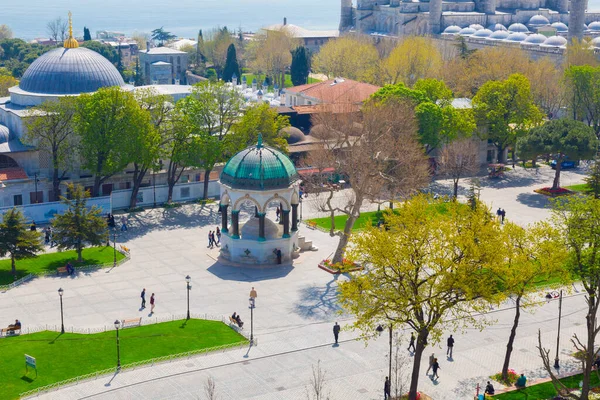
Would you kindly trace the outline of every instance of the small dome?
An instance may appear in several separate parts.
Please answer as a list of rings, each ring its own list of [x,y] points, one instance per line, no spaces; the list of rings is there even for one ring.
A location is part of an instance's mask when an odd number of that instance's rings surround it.
[[[443,34],[456,34],[460,32],[461,30],[460,26],[452,25],[444,29]]]
[[[473,35],[476,31],[475,29],[468,27],[460,30],[458,34],[462,36],[469,36]]]
[[[0,144],[7,143],[10,139],[10,134],[9,129],[5,126],[1,124],[0,125]]]
[[[482,25],[478,24],[473,24],[469,25],[469,28],[475,29],[476,31],[479,30],[484,29],[484,27]]]
[[[521,32],[512,32],[514,33],[510,33],[508,37],[506,37],[505,41],[517,42],[521,42],[525,40],[527,37],[527,35],[525,33]]]
[[[233,188],[237,189],[258,190],[265,190],[286,188],[299,179],[299,177],[293,162],[284,154],[280,151],[262,144],[262,136],[260,136],[257,145],[249,147],[239,152],[230,159],[222,170],[220,177],[221,183],[228,185]]]
[[[550,24],[549,20],[544,16],[540,15],[536,15],[532,17],[531,17],[528,23],[529,26],[536,27],[545,26]]]
[[[565,46],[567,43],[567,39],[563,37],[559,36],[552,36],[548,38],[547,38],[542,45],[543,46],[558,47]]]
[[[259,240],[259,218],[250,218],[241,228],[241,238],[245,240]],[[264,236],[266,240],[276,239],[280,237],[278,225],[269,219],[265,217],[265,234]]]
[[[495,23],[497,24],[493,24],[489,26],[488,25],[488,29],[494,32],[497,31],[507,31],[507,28],[503,25],[499,23]]]
[[[591,22],[588,26],[587,29],[594,32],[600,32],[600,22],[598,21],[593,21],[595,22]]]
[[[480,29],[482,30],[478,30],[474,35],[473,33],[473,37],[486,38],[492,35],[493,33],[491,30],[487,29]]]
[[[488,39],[493,40],[504,40],[511,34],[507,31],[497,30],[499,31],[494,31],[488,38]]]
[[[556,28],[557,32],[564,33],[568,32],[568,26],[565,24],[561,22],[556,22],[551,24],[552,27]]]
[[[525,40],[521,43],[524,45],[526,44],[531,45],[536,45],[544,43],[547,38],[547,37],[541,34],[534,34],[527,36]]]
[[[513,23],[508,27],[508,31],[511,32],[521,32],[525,33],[529,32],[529,30],[524,24],[518,23]]]
[[[307,139],[306,138],[303,132],[299,129],[295,127],[290,126],[285,128],[284,128],[280,131],[288,135],[287,140],[288,144],[293,144],[305,141]]]
[[[600,48],[600,36],[593,39],[592,38],[591,45],[595,48]]]

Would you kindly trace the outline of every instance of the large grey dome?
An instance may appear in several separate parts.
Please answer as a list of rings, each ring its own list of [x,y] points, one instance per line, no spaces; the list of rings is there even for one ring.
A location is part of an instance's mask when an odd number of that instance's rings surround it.
[[[58,48],[45,53],[33,62],[26,71],[19,84],[20,89],[27,92],[40,94],[73,95],[94,92],[103,87],[117,86],[122,87],[125,83],[120,74],[113,64],[101,55],[89,49],[80,47],[78,48]]]

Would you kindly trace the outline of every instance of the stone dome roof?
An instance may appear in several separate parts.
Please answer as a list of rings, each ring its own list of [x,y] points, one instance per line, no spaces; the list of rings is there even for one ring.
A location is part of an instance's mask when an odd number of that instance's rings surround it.
[[[595,21],[588,24],[587,29],[591,31],[597,32],[600,31],[600,23],[599,21]]]
[[[466,27],[466,28],[461,29],[458,34],[462,36],[469,36],[473,35],[476,31],[476,30],[470,27]]]
[[[497,30],[499,31],[494,31],[488,38],[488,39],[493,40],[502,40],[507,38],[507,37],[511,34],[507,31]]]
[[[455,25],[451,25],[444,29],[443,34],[456,34],[460,32],[461,30],[461,28],[459,26]]]
[[[529,19],[528,25],[534,27],[538,27],[548,25],[550,24],[550,22],[545,16],[541,15],[535,15]]]
[[[473,24],[469,25],[469,28],[475,29],[476,31],[479,30],[484,29],[484,27],[482,25],[478,24]]]
[[[299,179],[299,176],[293,163],[285,154],[273,148],[262,145],[262,136],[259,136],[258,143],[239,152],[230,159],[222,170],[220,177],[221,182],[235,189],[258,190],[265,190],[286,188]]]
[[[10,139],[10,133],[9,129],[5,126],[1,124],[0,125],[0,144],[7,143]]]
[[[491,36],[493,33],[491,30],[487,29],[483,29],[476,31],[473,35],[473,37],[477,37],[484,38]]]
[[[290,126],[288,127],[284,128],[280,131],[288,135],[287,140],[288,144],[293,144],[301,142],[306,140],[306,138],[303,132],[299,129],[295,127]]]
[[[508,31],[511,32],[522,32],[526,33],[530,31],[529,30],[524,24],[518,23],[513,23],[508,27]]]
[[[86,48],[80,47],[76,48],[59,48],[49,51],[38,58],[28,67],[19,84],[20,89],[29,93],[64,95],[73,95],[94,92],[103,87],[117,86],[122,87],[125,83],[115,66],[100,54]]]
[[[492,24],[487,28],[494,32],[497,31],[507,31],[507,28],[503,25],[499,23],[495,23],[497,24]]]
[[[565,46],[567,43],[567,39],[563,37],[559,36],[552,36],[548,38],[540,45],[544,46],[557,47]]]
[[[541,34],[534,34],[527,36],[525,40],[521,43],[524,45],[526,44],[531,45],[536,45],[544,43],[547,38],[547,37]]]
[[[521,32],[511,32],[508,37],[506,37],[505,41],[517,42],[521,42],[525,40],[527,37],[527,35],[525,33]]]
[[[568,32],[568,26],[564,23],[560,22],[556,22],[551,24],[552,27],[556,28],[557,32],[559,32],[563,33]]]

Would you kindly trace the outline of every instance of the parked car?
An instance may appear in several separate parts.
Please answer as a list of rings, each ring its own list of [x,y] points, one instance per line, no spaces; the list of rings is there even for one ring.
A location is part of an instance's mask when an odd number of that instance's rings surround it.
[[[574,168],[578,167],[579,162],[572,160],[566,159],[562,161],[561,165],[561,169],[567,169]],[[552,160],[550,164],[550,165],[552,169],[556,169],[557,164],[557,160]]]

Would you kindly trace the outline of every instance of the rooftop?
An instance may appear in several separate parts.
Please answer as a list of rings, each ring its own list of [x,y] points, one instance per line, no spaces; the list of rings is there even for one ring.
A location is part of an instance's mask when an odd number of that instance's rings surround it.
[[[297,86],[286,89],[286,93],[299,94],[317,99],[325,103],[350,103],[354,104],[363,102],[381,88],[377,86],[347,79],[338,78],[316,83]]]
[[[187,54],[186,52],[167,47],[154,47],[156,48],[152,48],[149,50],[140,50],[140,53],[148,54],[153,55],[167,55],[171,54],[175,55],[182,54]]]
[[[293,37],[298,39],[309,38],[322,38],[339,37],[339,30],[309,30],[293,24],[274,24],[263,29],[269,31],[283,31],[287,33]]]

